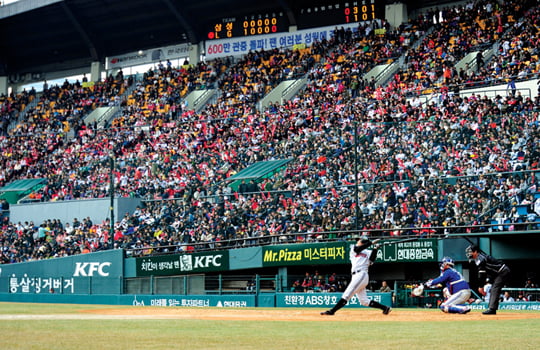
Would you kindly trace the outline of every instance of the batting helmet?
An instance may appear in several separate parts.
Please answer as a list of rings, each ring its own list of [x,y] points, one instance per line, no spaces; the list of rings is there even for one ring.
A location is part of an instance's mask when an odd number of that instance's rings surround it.
[[[366,244],[366,243],[370,242],[370,240],[368,236],[362,235],[364,236],[359,237],[358,239],[362,244]]]
[[[441,269],[445,269],[448,267],[454,267],[454,263],[455,264],[453,259],[449,257],[443,257],[440,263]]]

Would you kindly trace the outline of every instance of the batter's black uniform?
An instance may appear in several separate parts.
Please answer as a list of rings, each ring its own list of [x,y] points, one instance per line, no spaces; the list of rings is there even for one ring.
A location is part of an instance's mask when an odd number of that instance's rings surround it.
[[[480,280],[485,280],[487,274],[493,281],[490,297],[488,310],[486,312],[495,313],[498,308],[501,290],[509,279],[511,270],[503,261],[496,259],[491,256],[479,251],[477,256],[474,260],[475,265],[478,267],[478,272]]]

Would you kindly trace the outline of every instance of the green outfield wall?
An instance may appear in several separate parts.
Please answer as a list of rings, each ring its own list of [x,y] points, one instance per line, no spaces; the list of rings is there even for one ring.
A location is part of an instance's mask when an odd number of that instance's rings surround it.
[[[75,294],[67,295],[41,294],[0,294],[0,300],[4,302],[62,303],[83,304],[118,305],[176,307],[301,307],[328,308],[333,306],[341,297],[341,293],[268,293],[257,295],[253,294],[249,295],[79,295]],[[368,293],[369,298],[380,302],[386,305],[392,305],[391,293]],[[354,296],[349,302],[347,307],[364,308]]]
[[[289,290],[289,269],[298,268],[308,270],[324,267],[337,268],[339,273],[347,276],[350,264],[348,260],[349,248],[353,242],[338,241],[322,243],[285,244],[156,256],[126,256],[126,251],[120,249],[31,262],[0,265],[0,301],[157,306],[190,306],[247,307],[259,306],[270,307],[329,307],[339,299],[341,293],[281,293]],[[470,242],[464,239],[421,239],[414,241],[396,241],[383,244],[378,254],[372,278],[383,271],[376,279],[393,272],[391,280],[405,280],[406,274],[413,270],[426,269],[422,273],[427,275],[438,274],[437,262],[444,255],[448,255],[465,264],[464,249]],[[272,287],[257,288],[253,293],[246,291],[244,281],[240,281],[240,290],[232,290],[225,285],[235,274],[248,275],[264,274],[266,282],[276,281]],[[517,248],[517,242],[501,240],[493,242],[483,238],[478,242],[486,250],[494,250],[501,253],[499,257],[503,259],[507,256],[520,257],[513,252]],[[392,304],[392,299],[400,305],[399,291],[396,287],[396,293],[370,293],[369,297],[384,304]],[[523,256],[538,263],[537,248],[529,245],[520,248],[524,252]],[[539,303],[516,303],[515,309],[535,309]],[[354,297],[350,303],[350,307],[361,307]],[[527,266],[533,267],[539,265],[526,261]],[[505,304],[504,308],[511,308],[511,304]],[[405,266],[414,267],[409,269],[401,269]]]
[[[173,307],[254,307],[258,306],[256,302],[258,298],[254,295],[85,295],[77,294],[65,295],[43,294],[6,294],[0,293],[0,300],[4,302],[24,302],[47,303],[89,304],[110,305],[154,306]],[[274,307],[273,294],[262,306]]]
[[[229,250],[222,251],[214,252],[198,253],[180,254],[135,258],[135,262],[136,276],[151,276],[160,275],[164,276],[185,274],[228,271],[229,269]]]
[[[0,293],[21,294],[61,294],[65,295],[74,294],[121,294],[124,274],[124,259],[122,250],[113,250],[88,254],[83,254],[66,257],[21,263],[0,265]]]
[[[540,311],[540,302],[508,302],[504,303],[499,303],[499,310],[512,310],[519,311],[517,310],[536,311]],[[470,304],[472,310],[484,310],[488,308],[488,303],[483,302],[478,304]]]
[[[307,307],[326,308],[334,306],[338,302],[341,297],[342,293],[276,293],[276,307]],[[369,299],[377,301],[385,305],[392,305],[392,293],[382,293],[368,292],[367,294]],[[356,296],[353,296],[348,302],[347,307],[363,307]]]

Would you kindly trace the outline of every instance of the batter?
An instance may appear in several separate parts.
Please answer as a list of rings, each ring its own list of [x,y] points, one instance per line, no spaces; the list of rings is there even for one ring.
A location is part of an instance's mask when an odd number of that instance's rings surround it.
[[[332,309],[322,312],[321,315],[334,315],[336,311],[337,311],[346,305],[353,295],[356,295],[361,305],[382,309],[385,315],[389,314],[392,309],[388,306],[383,305],[378,302],[368,298],[366,288],[369,282],[368,268],[375,261],[377,254],[377,246],[376,244],[379,240],[370,241],[368,237],[362,236],[357,240],[356,244],[351,245],[349,255],[351,263],[351,281],[342,295],[341,299],[337,303]],[[374,244],[374,249],[368,249],[368,248]]]

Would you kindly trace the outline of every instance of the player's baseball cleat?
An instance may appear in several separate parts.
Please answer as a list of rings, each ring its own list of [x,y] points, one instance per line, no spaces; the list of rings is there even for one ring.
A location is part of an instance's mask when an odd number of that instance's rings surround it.
[[[383,311],[384,316],[385,315],[388,315],[391,311],[392,309],[390,307],[386,307]]]
[[[328,310],[323,312],[319,313],[322,315],[334,315],[334,312],[330,310]]]
[[[483,312],[481,313],[484,315],[494,315],[496,314],[496,310],[488,309]]]
[[[470,312],[471,310],[471,308],[468,308],[466,309],[461,312],[462,314],[466,314]]]

